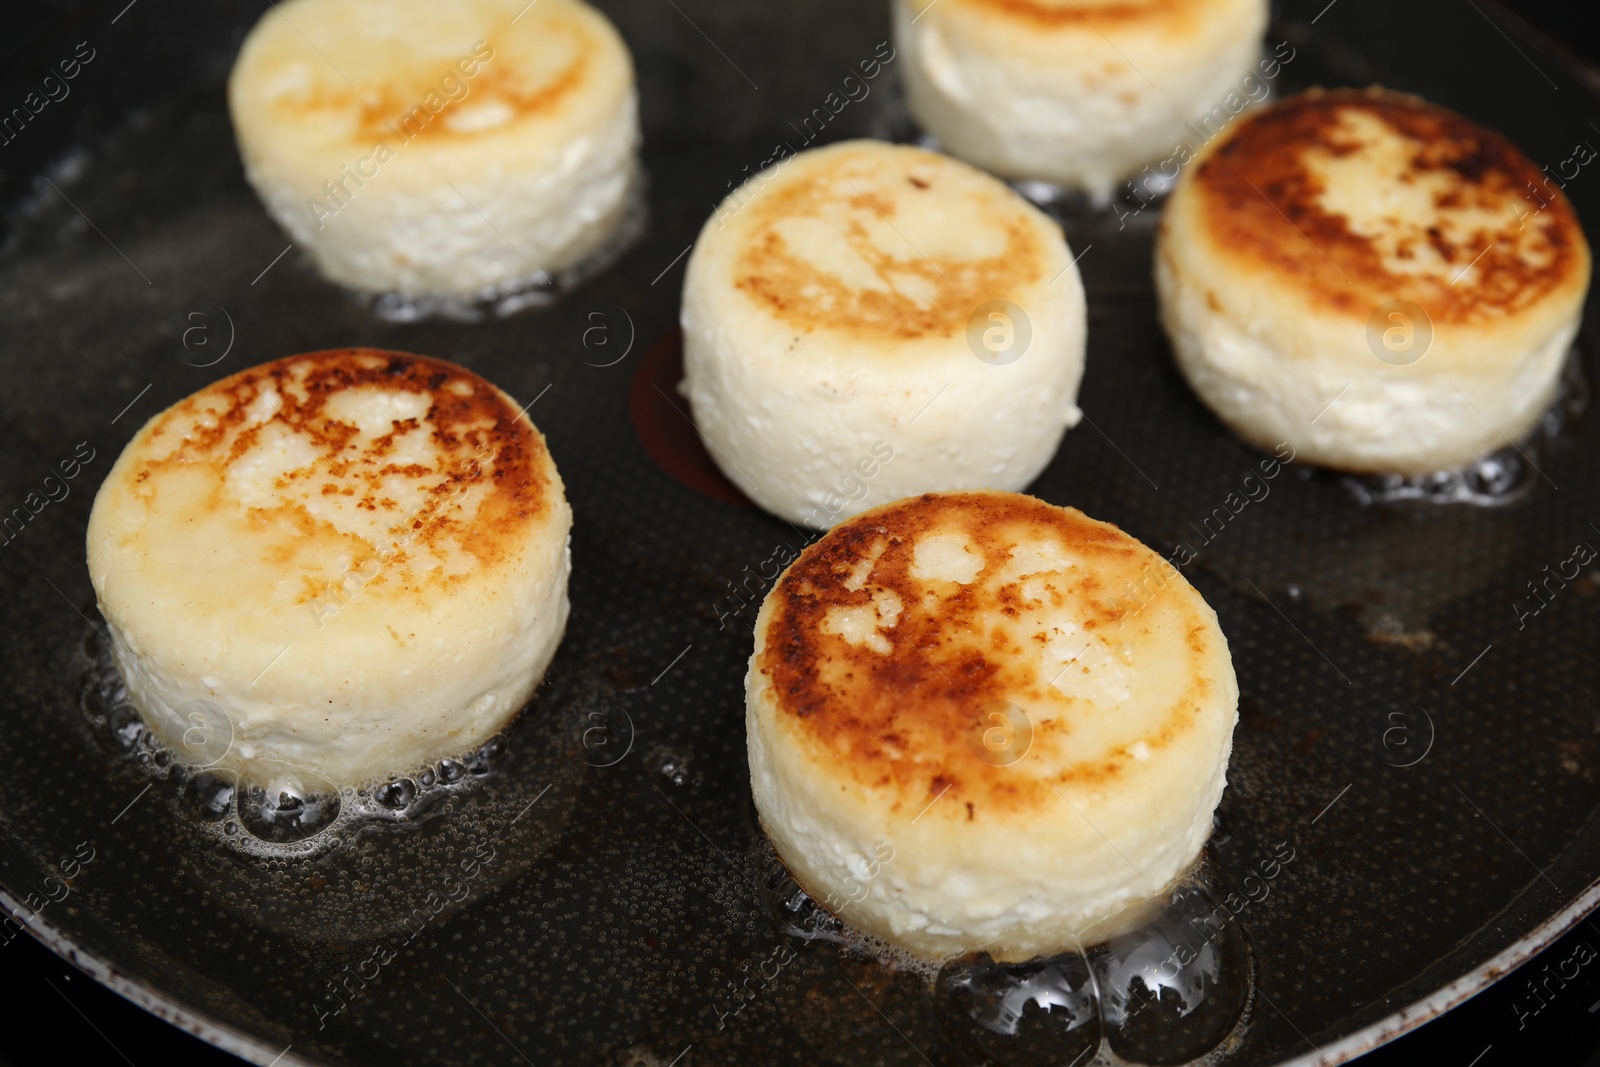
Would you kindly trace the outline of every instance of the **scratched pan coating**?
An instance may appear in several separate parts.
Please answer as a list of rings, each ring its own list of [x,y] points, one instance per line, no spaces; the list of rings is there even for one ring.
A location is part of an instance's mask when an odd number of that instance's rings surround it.
[[[636,52],[650,181],[648,230],[613,268],[554,305],[487,322],[386,322],[314,276],[270,223],[241,178],[221,89],[237,42],[264,4],[221,4],[105,6],[27,48],[41,65],[93,48],[67,100],[49,105],[4,148],[0,263],[0,510],[33,502],[0,551],[0,885],[35,934],[134,1000],[250,1060],[288,1063],[666,1063],[693,1045],[692,1063],[909,1063],[947,1059],[925,978],[823,944],[797,951],[762,899],[767,854],[749,807],[741,688],[753,615],[729,591],[764,592],[760,573],[798,547],[793,529],[745,506],[684,456],[669,367],[683,252],[730,182],[821,125],[823,140],[897,129],[892,64],[851,100],[843,81],[888,35],[883,4],[603,3]],[[1340,478],[1288,468],[1221,524],[1202,525],[1264,458],[1231,438],[1181,384],[1156,324],[1148,261],[1156,208],[1065,218],[1090,297],[1087,424],[1072,432],[1032,492],[1113,522],[1168,554],[1184,542],[1197,554],[1185,572],[1220,614],[1242,686],[1241,717],[1211,875],[1235,886],[1286,841],[1297,857],[1239,916],[1264,996],[1226,1062],[1267,1065],[1322,1051],[1349,1057],[1466,996],[1579,920],[1600,874],[1595,765],[1600,587],[1592,572],[1535,601],[1524,584],[1563,568],[1579,542],[1600,543],[1600,428],[1580,422],[1537,454],[1544,476],[1503,508],[1363,503]],[[508,733],[492,774],[469,779],[414,828],[350,823],[337,849],[316,860],[246,856],[202,832],[179,784],[127,753],[83,711],[94,644],[82,538],[94,489],[143,418],[219,376],[288,353],[353,344],[412,350],[461,362],[527,401],[559,464],[575,511],[571,622],[547,687]],[[1345,0],[1310,28],[1311,6],[1269,32],[1295,49],[1274,88],[1385,81],[1510,132],[1535,159],[1559,169],[1585,134],[1594,96],[1537,40],[1518,38],[1524,61],[1490,25],[1442,2],[1404,6]],[[1600,219],[1600,170],[1581,169],[1568,188],[1583,217]],[[780,976],[734,1016],[729,982],[772,967]],[[1593,305],[1579,347],[1588,380],[1597,373]],[[22,99],[41,70],[19,66],[4,100]]]

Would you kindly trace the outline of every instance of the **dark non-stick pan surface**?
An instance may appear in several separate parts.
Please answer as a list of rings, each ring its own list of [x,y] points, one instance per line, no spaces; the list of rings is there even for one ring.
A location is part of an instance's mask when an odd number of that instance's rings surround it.
[[[976,1037],[940,985],[796,918],[748,801],[742,683],[755,607],[775,560],[802,547],[797,530],[733,499],[695,450],[673,368],[682,255],[715,202],[785,141],[888,36],[885,6],[841,1],[786,5],[622,0],[605,4],[637,57],[649,184],[646,230],[613,268],[551,305],[481,322],[386,320],[313,274],[245,187],[227,119],[221,83],[259,4],[114,4],[82,16],[72,37],[29,44],[45,64],[91,49],[67,99],[43,108],[0,153],[5,230],[0,255],[0,514],[32,502],[0,546],[0,880],[11,915],[0,949],[24,927],[134,999],[258,1062],[645,1064],[1055,1062],[1048,1048]],[[1186,543],[1197,557],[1184,571],[1219,613],[1241,682],[1241,721],[1205,877],[1213,898],[1249,897],[1232,922],[1254,974],[1244,1018],[1215,1055],[1239,1065],[1349,1056],[1469,995],[1584,917],[1600,874],[1595,827],[1600,576],[1591,568],[1535,600],[1530,590],[1600,536],[1600,428],[1578,414],[1551,439],[1504,455],[1515,488],[1499,506],[1372,499],[1374,487],[1291,464],[1223,525],[1202,526],[1265,458],[1230,437],[1179,379],[1157,324],[1148,263],[1157,207],[1062,215],[1090,297],[1082,424],[1030,491],[1118,525],[1167,554]],[[571,622],[548,683],[495,752],[441,774],[413,819],[341,821],[297,855],[255,855],[236,812],[205,812],[215,794],[144,745],[105,671],[82,542],[94,490],[141,421],[220,375],[294,352],[356,344],[417,351],[464,363],[521,399],[549,439],[575,512]],[[1380,82],[1424,95],[1510,133],[1534,159],[1570,174],[1575,144],[1597,141],[1595,94],[1557,58],[1468,4],[1342,1],[1281,10],[1268,39],[1294,50],[1273,88]],[[837,110],[817,140],[904,133],[891,61],[866,96]],[[1600,219],[1600,171],[1580,165],[1566,188],[1585,219]],[[1569,393],[1574,410],[1596,372],[1592,308]],[[1032,1007],[1021,1020],[1036,1037],[1063,1018]],[[25,69],[6,91],[30,91]]]

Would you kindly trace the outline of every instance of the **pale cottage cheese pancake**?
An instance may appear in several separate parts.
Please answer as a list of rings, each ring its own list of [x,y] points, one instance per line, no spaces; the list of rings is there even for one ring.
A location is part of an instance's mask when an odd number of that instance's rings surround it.
[[[758,504],[782,518],[820,528],[883,501],[922,491],[955,488],[1022,489],[1050,461],[1065,430],[1082,417],[1074,403],[1084,364],[1085,314],[1082,284],[1059,226],[1001,182],[951,158],[918,148],[852,140],[785,159],[757,175],[728,198],[703,228],[690,259],[684,289],[685,394],[707,449],[727,476]]]
[[[1306,461],[1354,471],[1416,474],[1459,467],[1526,434],[1549,406],[1579,322],[1590,277],[1589,247],[1570,203],[1505,136],[1415,97],[1375,89],[1309,91],[1239,120],[1185,172],[1165,209],[1157,245],[1155,274],[1165,326],[1181,369],[1202,400],[1242,437],[1269,450],[1286,441]]]
[[[909,111],[946,151],[1007,179],[1048,181],[1106,199],[1118,182],[1166,155],[1208,123],[1214,107],[1238,92],[1255,69],[1269,9],[1265,0],[890,0]]]
[[[1109,937],[1136,922],[1141,906],[1186,873],[1207,838],[1225,781],[1239,694],[1228,650],[1214,613],[1170,563],[1115,527],[1023,495],[996,491],[929,494],[884,505],[840,524],[801,554],[769,594],[757,619],[747,682],[747,728],[752,787],[763,827],[801,887],[853,925],[928,960],[981,950],[1016,961],[1073,947],[1076,937]]]
[[[229,81],[229,104],[246,175],[275,219],[329,279],[362,291],[469,298],[543,282],[599,252],[623,221],[637,174],[638,127],[633,66],[626,45],[606,17],[580,0],[472,0],[444,5],[417,0],[287,0],[266,10],[241,49]]]
[[[529,699],[559,643],[568,613],[570,509],[543,438],[511,398],[471,372],[442,360],[370,349],[343,349],[297,356],[254,367],[205,388],[151,419],[126,447],[96,497],[88,531],[88,567],[130,698],[156,735],[182,760],[194,712],[225,718],[227,751],[207,753],[209,763],[266,778],[283,765],[309,770],[336,784],[357,784],[469,751],[497,732]]]

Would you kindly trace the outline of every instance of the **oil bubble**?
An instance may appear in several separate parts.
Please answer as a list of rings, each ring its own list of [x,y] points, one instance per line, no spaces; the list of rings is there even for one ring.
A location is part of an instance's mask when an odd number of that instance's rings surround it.
[[[195,774],[186,781],[180,793],[180,803],[190,814],[204,822],[214,822],[233,813],[237,782],[231,774],[214,774],[203,771]]]
[[[683,786],[689,781],[691,756],[664,748],[658,748],[651,756],[650,762],[658,773],[665,777],[675,786]]]
[[[1213,899],[1198,879],[1193,876],[1167,895],[1155,917],[1140,928],[1111,938],[1087,951],[1099,990],[1101,1016],[1111,1050],[1125,1061],[1157,1067],[1187,1063],[1218,1047],[1241,1021],[1250,997],[1254,964],[1234,914]]]
[[[265,841],[283,843],[303,840],[324,831],[337,819],[340,807],[339,793],[332,783],[314,772],[279,762],[254,772],[262,778],[239,787],[237,800],[240,821],[252,836]]]
[[[136,709],[126,702],[114,704],[108,709],[107,720],[114,745],[125,755],[133,755],[140,747],[146,736],[146,729]]]
[[[1027,963],[996,963],[987,953],[961,957],[946,964],[935,981],[933,996],[942,1039],[961,1060],[973,1064],[999,1062],[1027,1067],[1077,1063],[1089,1059],[1089,1052],[1100,1044],[1101,1032],[1093,976],[1085,958],[1074,952]]]
[[[406,808],[415,801],[417,794],[416,784],[408,778],[401,778],[382,785],[375,792],[376,799],[384,807],[397,810]]]
[[[465,759],[467,771],[475,778],[483,778],[493,773],[497,763],[504,757],[506,750],[505,742],[499,736],[491,739]]]

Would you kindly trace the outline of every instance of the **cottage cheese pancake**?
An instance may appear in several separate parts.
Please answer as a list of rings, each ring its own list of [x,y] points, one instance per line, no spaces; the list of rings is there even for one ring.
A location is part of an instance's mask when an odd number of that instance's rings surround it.
[[[229,103],[246,174],[274,218],[330,279],[364,291],[467,298],[543,280],[597,253],[621,222],[635,178],[638,135],[633,67],[626,46],[606,17],[580,0],[477,0],[443,5],[417,0],[287,0],[267,10],[245,41],[229,81]]]
[[[1107,197],[1118,182],[1194,138],[1189,122],[1200,128],[1228,94],[1249,94],[1268,12],[1266,0],[891,0],[896,41],[911,115],[948,151],[1005,178],[1044,180]]]
[[[182,759],[196,707],[220,708],[232,738],[226,753],[209,752],[207,762],[267,777],[282,764],[310,770],[340,785],[401,773],[478,746],[524,706],[553,655],[567,620],[569,507],[545,441],[510,397],[464,368],[436,359],[370,349],[344,349],[292,357],[246,370],[205,388],[148,421],[125,449],[96,497],[88,532],[88,565],[130,698],[152,730]]]
[[[765,830],[800,885],[850,923],[930,960],[982,949],[1001,959],[1023,959],[1068,948],[1079,935],[1110,936],[1189,867],[1208,835],[1225,780],[1238,694],[1227,645],[1211,608],[1171,565],[1126,533],[1076,512],[1011,492],[929,493],[885,505],[840,524],[801,554],[770,593],[758,616],[747,682],[747,729],[753,793]]]
[[[1242,437],[1268,449],[1286,440],[1307,461],[1355,471],[1413,474],[1458,467],[1529,432],[1549,404],[1579,322],[1590,275],[1590,251],[1572,206],[1533,162],[1502,135],[1415,97],[1377,90],[1307,91],[1242,120],[1211,146],[1181,180],[1166,208],[1157,247],[1156,280],[1166,327],[1179,365],[1201,398]]]
[[[799,154],[758,174],[728,198],[703,228],[689,263],[684,291],[685,392],[710,455],[745,493],[775,515],[821,528],[882,501],[935,488],[1023,488],[1048,463],[1066,429],[1081,418],[1074,401],[1084,365],[1085,313],[1081,282],[1059,226],[1000,182],[944,155],[880,142],[853,141]]]

